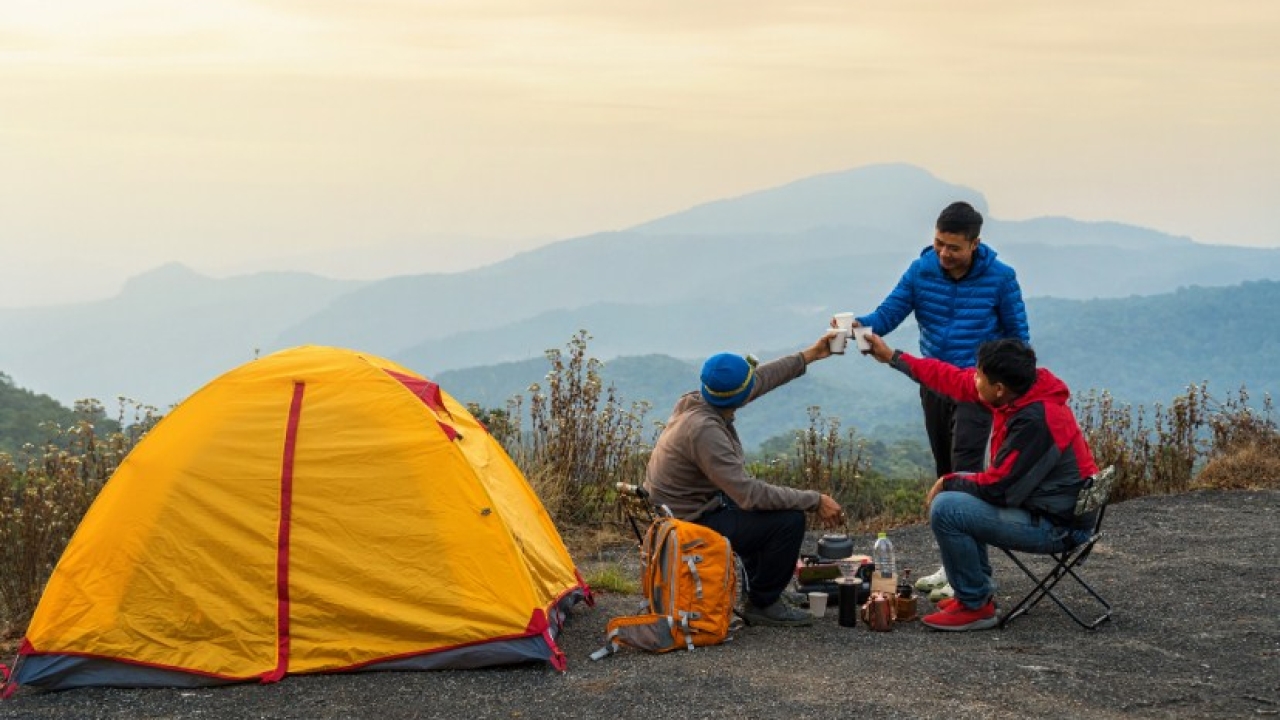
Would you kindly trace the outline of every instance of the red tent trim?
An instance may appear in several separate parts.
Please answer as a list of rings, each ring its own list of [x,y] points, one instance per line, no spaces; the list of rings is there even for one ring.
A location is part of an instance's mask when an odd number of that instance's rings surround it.
[[[289,547],[290,543],[293,477],[297,440],[305,383],[295,382],[288,419],[281,472],[280,509],[277,555],[277,665],[275,669],[261,678],[264,683],[277,682],[287,674],[290,651],[290,631],[289,618],[290,608],[289,585]]]
[[[389,370],[384,370],[407,388],[427,406],[438,415],[442,413],[452,419],[452,415],[445,406],[441,390],[438,385],[430,381]],[[452,441],[458,439],[459,435],[456,429],[437,418],[437,422],[448,438]]]

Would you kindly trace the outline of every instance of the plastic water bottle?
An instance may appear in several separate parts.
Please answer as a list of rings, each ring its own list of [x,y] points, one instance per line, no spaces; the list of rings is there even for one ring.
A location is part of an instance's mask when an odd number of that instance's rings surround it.
[[[876,570],[882,578],[891,578],[895,573],[895,555],[892,543],[885,532],[879,532],[874,544],[872,555]]]

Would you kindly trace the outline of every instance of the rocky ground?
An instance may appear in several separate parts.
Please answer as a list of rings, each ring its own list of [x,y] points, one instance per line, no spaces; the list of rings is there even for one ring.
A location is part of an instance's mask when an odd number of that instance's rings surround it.
[[[1280,715],[1280,491],[1209,491],[1134,499],[1111,507],[1104,539],[1085,568],[1086,577],[1113,602],[1114,620],[1091,632],[1080,629],[1048,601],[1004,630],[941,634],[913,621],[885,634],[838,626],[833,609],[813,627],[800,629],[745,628],[725,645],[658,656],[628,650],[596,663],[586,657],[602,644],[604,624],[611,616],[634,611],[636,596],[601,596],[596,608],[578,607],[571,615],[560,640],[571,662],[563,675],[541,665],[489,670],[291,677],[275,685],[248,685],[201,690],[85,689],[52,694],[23,690],[0,706],[0,718],[623,718],[885,718],[1237,718]],[[936,553],[927,526],[893,531],[900,562],[922,574],[936,568]],[[1004,607],[1010,607],[1031,585],[1001,554],[993,553]],[[870,536],[856,538],[869,549]],[[595,560],[578,558],[585,569]]]

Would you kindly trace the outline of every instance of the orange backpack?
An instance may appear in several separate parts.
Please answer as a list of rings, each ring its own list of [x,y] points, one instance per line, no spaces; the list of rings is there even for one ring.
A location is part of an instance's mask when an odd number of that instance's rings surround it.
[[[591,658],[597,660],[617,652],[622,645],[659,653],[677,649],[718,644],[729,640],[734,606],[739,590],[738,562],[728,539],[708,527],[669,517],[659,517],[650,524],[641,546],[641,556],[644,563],[642,585],[645,601],[637,615],[616,617],[607,623],[607,645],[592,654]]]

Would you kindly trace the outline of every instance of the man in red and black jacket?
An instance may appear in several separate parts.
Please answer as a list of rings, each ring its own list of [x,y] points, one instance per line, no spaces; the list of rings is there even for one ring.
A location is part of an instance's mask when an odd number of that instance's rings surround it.
[[[987,545],[1039,553],[1062,551],[1079,543],[1083,532],[1072,526],[1074,505],[1084,482],[1098,470],[1068,402],[1069,388],[1049,370],[1037,367],[1034,350],[1020,340],[1006,339],[987,342],[978,348],[976,368],[962,369],[938,360],[918,358],[889,347],[873,334],[869,353],[931,389],[961,402],[978,402],[992,409],[993,418],[988,455],[983,471],[949,473],[939,478],[927,494],[931,525],[954,596],[938,603],[938,611],[922,618],[923,624],[942,630],[962,631],[990,628],[997,624]]]

